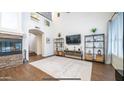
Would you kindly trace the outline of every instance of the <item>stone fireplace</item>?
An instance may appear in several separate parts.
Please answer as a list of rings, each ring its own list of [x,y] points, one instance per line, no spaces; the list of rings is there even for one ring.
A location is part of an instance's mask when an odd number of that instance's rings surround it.
[[[4,68],[13,67],[18,65],[23,64],[22,58],[22,54],[14,54],[14,55],[0,56],[0,68]]]
[[[1,34],[0,35],[0,70],[2,68],[6,68],[16,66],[22,64],[23,64],[22,48],[22,36],[15,35]]]

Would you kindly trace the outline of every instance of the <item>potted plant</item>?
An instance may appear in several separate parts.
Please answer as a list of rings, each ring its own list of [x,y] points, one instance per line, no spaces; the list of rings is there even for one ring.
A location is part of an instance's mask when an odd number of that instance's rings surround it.
[[[92,28],[91,31],[93,33],[95,33],[97,29],[96,28]]]

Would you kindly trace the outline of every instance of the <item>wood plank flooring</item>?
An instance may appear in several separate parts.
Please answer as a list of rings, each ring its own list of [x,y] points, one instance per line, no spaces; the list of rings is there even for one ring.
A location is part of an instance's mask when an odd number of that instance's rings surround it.
[[[20,80],[27,81],[32,81],[36,80],[34,81],[48,80],[58,80],[56,79],[44,72],[36,68],[29,64],[22,64],[22,65],[15,67],[6,69],[0,70],[0,80],[10,80],[14,81],[17,80],[22,81]]]
[[[34,81],[45,80],[57,80],[57,79],[38,69],[29,64],[21,64],[23,65],[18,65],[20,66],[5,69],[1,69],[0,72],[0,80],[17,80],[22,81],[20,80],[27,81],[31,81],[29,80],[33,81],[36,80]],[[110,65],[103,64],[97,63],[93,63],[92,72],[91,80],[94,81],[113,81],[116,79],[114,78],[115,76],[114,68]],[[41,55],[40,57],[34,57],[30,60],[33,60],[30,62],[35,61],[41,59],[42,59]]]
[[[114,81],[115,79],[115,72],[113,67],[112,66],[112,65],[105,64],[97,63],[93,63],[92,70],[91,80],[94,81]]]
[[[34,56],[30,56],[29,58],[29,62],[31,62],[39,60],[45,58],[41,56],[43,55],[36,55]]]

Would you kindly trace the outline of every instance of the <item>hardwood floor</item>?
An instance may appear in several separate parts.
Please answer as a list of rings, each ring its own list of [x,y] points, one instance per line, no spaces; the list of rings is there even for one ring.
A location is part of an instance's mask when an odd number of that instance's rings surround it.
[[[103,64],[99,63],[93,63],[92,70],[91,80],[94,81],[114,81],[115,79],[115,72],[113,67],[112,66],[112,65]]]
[[[39,60],[45,58],[41,56],[43,55],[33,55],[35,56],[30,56],[29,58],[29,62],[31,62]]]
[[[22,64],[22,65],[15,67],[6,69],[0,70],[0,80],[13,80],[11,81],[17,80],[22,81],[20,80],[27,81],[34,81],[35,79],[35,81],[39,80],[37,81],[44,80],[58,80],[56,79],[44,72],[34,67],[29,64]]]
[[[23,65],[18,65],[20,66],[5,69],[1,69],[0,72],[0,80],[20,80],[18,81],[22,80],[27,81],[30,80],[28,81],[32,80],[31,81],[35,80],[35,81],[39,80],[37,81],[42,80],[57,80],[57,79],[38,69],[29,64],[21,64]],[[91,80],[94,81],[113,81],[116,79],[114,78],[115,76],[114,68],[110,65],[103,64],[97,63],[93,63],[92,71]],[[39,57],[37,56],[38,57],[34,56],[36,57],[32,57],[30,62],[38,60],[44,58],[40,56]]]

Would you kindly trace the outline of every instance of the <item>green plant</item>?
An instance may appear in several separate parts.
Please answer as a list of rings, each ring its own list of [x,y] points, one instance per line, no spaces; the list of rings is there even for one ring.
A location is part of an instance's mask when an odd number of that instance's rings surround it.
[[[96,28],[92,28],[91,31],[91,32],[95,33],[97,29]]]

